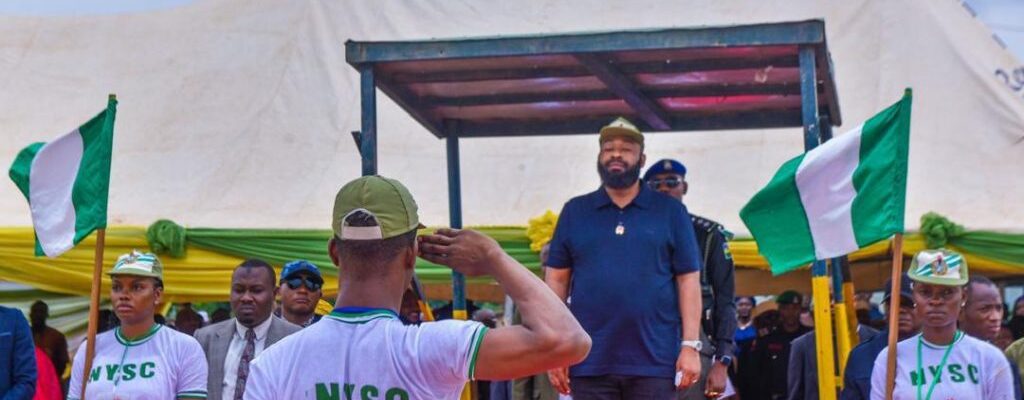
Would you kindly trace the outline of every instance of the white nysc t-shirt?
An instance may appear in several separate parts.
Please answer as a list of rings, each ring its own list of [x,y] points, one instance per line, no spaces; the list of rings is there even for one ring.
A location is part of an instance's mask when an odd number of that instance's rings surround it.
[[[935,383],[930,400],[963,400],[967,399],[990,400],[1013,400],[1014,394],[1012,372],[1007,357],[994,346],[958,331],[958,336],[952,344],[945,365],[941,365],[943,357],[949,347],[928,343],[920,334],[897,343],[897,365],[893,400],[916,400],[919,385],[922,399],[927,399],[929,388]],[[886,347],[876,358],[871,377],[871,400],[884,400],[888,352]],[[921,344],[921,364],[919,370],[917,353],[919,340]]]
[[[207,399],[207,362],[201,346],[194,338],[159,324],[154,324],[152,329],[145,335],[131,341],[123,336],[119,327],[96,336],[95,354],[85,397],[89,400],[164,400],[180,398]],[[86,347],[84,343],[78,349],[73,363],[68,400],[81,400],[81,380],[83,375]]]
[[[458,399],[466,381],[473,379],[477,355],[487,328],[478,322],[449,320],[405,326],[393,311],[380,309],[362,309],[354,311],[339,308],[317,323],[270,346],[253,361],[244,396],[245,400],[295,400],[306,399],[329,400],[364,399],[397,400],[426,399]]]

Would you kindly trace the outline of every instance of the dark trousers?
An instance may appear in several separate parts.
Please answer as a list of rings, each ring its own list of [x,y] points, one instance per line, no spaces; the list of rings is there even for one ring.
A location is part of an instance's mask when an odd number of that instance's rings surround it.
[[[666,400],[675,399],[677,395],[672,378],[659,378],[636,376],[609,375],[601,376],[571,377],[570,382],[573,400]]]

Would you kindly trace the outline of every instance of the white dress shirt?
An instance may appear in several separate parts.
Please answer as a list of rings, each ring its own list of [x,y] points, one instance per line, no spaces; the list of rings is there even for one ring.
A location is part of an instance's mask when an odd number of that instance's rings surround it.
[[[245,335],[248,328],[239,323],[236,318],[235,323],[235,330],[224,361],[224,380],[222,383],[222,399],[229,400],[234,398],[237,375],[239,365],[242,354],[246,345]],[[260,324],[253,328],[255,335],[255,346],[254,357],[260,353],[265,347],[267,335],[273,315]]]

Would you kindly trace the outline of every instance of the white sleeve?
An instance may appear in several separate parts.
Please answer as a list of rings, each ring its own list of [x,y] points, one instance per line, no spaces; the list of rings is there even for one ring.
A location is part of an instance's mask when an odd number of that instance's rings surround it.
[[[68,400],[78,400],[82,398],[81,388],[84,368],[85,352],[87,343],[84,341],[79,345],[72,363],[72,367],[69,385],[68,388]]]
[[[267,400],[276,399],[272,386],[273,384],[268,377],[265,365],[273,364],[273,361],[267,361],[269,355],[268,352],[262,352],[259,356],[254,359],[250,366],[249,376],[246,382],[245,390],[243,396],[243,400]]]
[[[1007,358],[994,347],[991,352],[985,352],[991,355],[988,368],[991,372],[988,376],[983,392],[985,400],[1012,400],[1015,396],[1013,379],[1009,362]]]
[[[177,383],[175,390],[177,398],[198,399],[206,399],[208,394],[207,391],[208,365],[203,351],[201,346],[194,338],[183,335],[178,345],[179,351],[179,369]]]
[[[871,387],[870,400],[884,400],[885,398],[887,364],[888,354],[888,347],[885,347],[877,356],[872,370],[871,379]]]
[[[439,322],[425,323],[420,326],[417,333],[416,348],[418,355],[417,362],[420,369],[430,382],[443,383],[453,386],[459,386],[474,378],[477,355],[487,328],[478,322],[468,321],[445,320]]]

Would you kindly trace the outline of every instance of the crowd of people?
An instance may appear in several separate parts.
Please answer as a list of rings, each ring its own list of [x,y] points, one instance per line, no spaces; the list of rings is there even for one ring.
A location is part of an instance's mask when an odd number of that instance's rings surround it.
[[[599,131],[597,166],[601,187],[566,202],[549,245],[542,252],[542,280],[505,253],[494,240],[473,230],[441,229],[421,237],[417,203],[400,181],[369,175],[344,184],[335,198],[331,224],[333,235],[325,250],[338,268],[339,293],[331,313],[316,314],[325,279],[317,265],[301,260],[285,264],[279,275],[267,261],[249,258],[236,267],[231,276],[229,309],[207,314],[179,304],[170,328],[156,311],[164,296],[162,263],[156,255],[137,251],[121,256],[109,270],[111,309],[102,313],[93,358],[87,362],[85,345],[70,359],[65,336],[47,325],[47,304],[33,303],[28,325],[17,310],[0,307],[0,399],[141,399],[457,399],[471,379],[491,383],[478,388],[479,399],[816,399],[824,388],[819,388],[811,303],[791,289],[770,298],[736,297],[729,232],[719,223],[690,213],[684,202],[689,190],[686,167],[678,160],[659,160],[647,167],[644,134],[622,117]],[[927,250],[915,256],[899,288],[899,315],[886,315],[866,297],[858,296],[858,344],[847,357],[840,398],[882,400],[886,387],[888,318],[898,319],[894,399],[1020,399],[1024,340],[1024,300],[1018,300],[1008,321],[997,285],[982,276],[970,276],[965,259],[948,250]],[[472,321],[456,321],[451,305],[432,311],[439,321],[426,322],[410,286],[418,256],[471,276],[492,275],[509,297],[506,319],[485,308],[471,309]],[[882,306],[892,300],[887,286]]]

